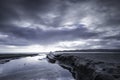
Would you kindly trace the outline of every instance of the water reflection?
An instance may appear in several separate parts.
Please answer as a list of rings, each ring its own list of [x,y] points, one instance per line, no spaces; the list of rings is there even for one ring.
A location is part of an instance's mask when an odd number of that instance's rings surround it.
[[[46,58],[46,55],[44,54],[40,54],[42,55],[31,57],[22,58],[18,59],[12,60],[11,61],[4,64],[0,64],[0,80],[74,80],[70,72],[62,68],[58,65],[56,64],[52,64],[48,62],[45,58]]]
[[[4,60],[0,60],[0,64],[3,64],[8,62],[12,59],[2,59]]]

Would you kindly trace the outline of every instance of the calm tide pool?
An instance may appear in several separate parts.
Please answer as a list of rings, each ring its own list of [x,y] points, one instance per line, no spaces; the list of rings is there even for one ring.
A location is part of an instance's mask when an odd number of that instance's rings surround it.
[[[10,60],[12,61],[2,64],[0,64],[0,80],[74,80],[74,78],[73,78],[71,73],[68,70],[64,69],[57,64],[52,64],[48,62],[46,58],[46,54],[39,54],[41,55],[31,57],[27,57],[18,59]]]

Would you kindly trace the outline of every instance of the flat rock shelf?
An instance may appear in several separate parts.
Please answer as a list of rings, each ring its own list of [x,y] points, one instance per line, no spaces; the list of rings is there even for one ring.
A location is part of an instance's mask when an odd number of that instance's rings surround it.
[[[97,54],[93,53],[95,54],[91,54],[87,53],[89,54],[75,53],[65,53],[63,54],[58,54],[54,55],[56,60],[57,65],[58,64],[65,69],[69,70],[72,74],[75,79],[78,80],[120,80],[120,65],[119,60],[120,62],[119,58],[120,60],[120,54]]]

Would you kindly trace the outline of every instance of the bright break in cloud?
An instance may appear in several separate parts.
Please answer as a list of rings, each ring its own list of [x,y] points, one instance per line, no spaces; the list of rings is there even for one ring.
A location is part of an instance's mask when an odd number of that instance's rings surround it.
[[[100,48],[107,48],[111,49],[112,48],[116,48],[114,49],[120,48],[120,9],[120,4],[119,6],[120,0],[0,0],[0,51],[4,52],[9,51],[27,51],[31,52],[46,51],[52,51],[64,49],[86,49],[91,48],[89,49]]]

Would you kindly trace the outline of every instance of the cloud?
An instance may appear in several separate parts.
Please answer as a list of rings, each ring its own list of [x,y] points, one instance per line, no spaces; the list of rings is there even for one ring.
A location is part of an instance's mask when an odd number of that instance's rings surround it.
[[[1,0],[0,3],[0,44],[3,45],[9,45],[22,46],[33,45],[38,44],[43,46],[48,45],[54,44],[59,45],[56,43],[60,43],[68,41],[69,42],[73,41],[73,42],[79,39],[89,40],[93,40],[93,42],[89,41],[85,42],[90,44],[88,45],[83,45],[81,46],[77,45],[73,47],[76,48],[87,48],[96,46],[99,47],[115,47],[119,49],[120,45],[116,44],[119,43],[120,35],[119,37],[120,31],[120,20],[119,15],[120,17],[120,11],[119,0],[109,0],[111,1],[105,0]],[[95,44],[93,39],[98,39],[102,41],[95,41]],[[79,40],[78,43],[79,45]]]
[[[12,39],[13,41],[12,40],[13,44],[20,44],[22,45],[24,43],[29,44],[25,42],[27,41],[32,43],[30,44],[47,44],[56,43],[56,42],[68,40],[69,41],[74,40],[79,38],[83,39],[94,38],[96,36],[98,36],[98,33],[94,32],[90,32],[89,30],[85,28],[81,25],[75,25],[78,27],[74,29],[70,29],[54,30],[45,31],[43,30],[38,28],[38,29],[31,28],[21,27],[17,27],[13,25],[0,25],[4,27],[3,28],[1,27],[0,31],[5,34],[9,36],[8,38],[5,38],[6,41],[11,42]]]

